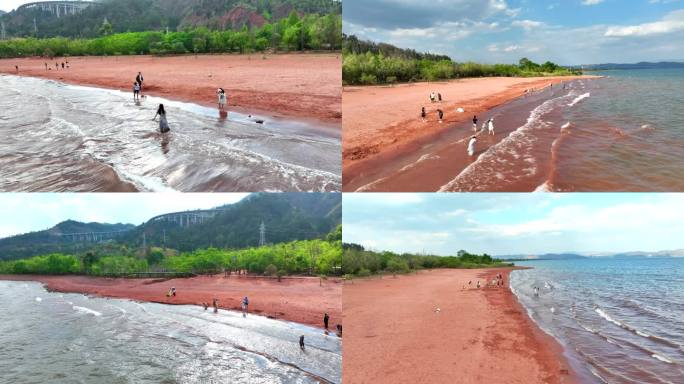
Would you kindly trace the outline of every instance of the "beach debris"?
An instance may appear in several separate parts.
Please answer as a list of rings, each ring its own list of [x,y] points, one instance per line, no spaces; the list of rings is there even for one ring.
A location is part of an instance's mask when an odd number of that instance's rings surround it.
[[[460,113],[464,113],[466,111],[462,108],[460,107],[456,109],[456,112]]]
[[[436,313],[440,313],[441,311],[441,310],[438,306],[435,310]]]
[[[42,302],[42,298],[38,297],[36,297],[35,300],[37,302]]]

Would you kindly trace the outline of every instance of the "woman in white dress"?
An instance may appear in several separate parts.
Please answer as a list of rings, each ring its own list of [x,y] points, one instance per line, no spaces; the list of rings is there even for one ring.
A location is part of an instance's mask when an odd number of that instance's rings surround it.
[[[227,102],[227,97],[223,88],[219,88],[217,92],[218,98],[218,102],[219,110],[224,110]]]
[[[160,104],[158,108],[157,112],[153,120],[156,120],[156,116],[160,116],[159,127],[161,133],[165,133],[170,131],[170,129],[167,121],[165,109],[163,104]]]

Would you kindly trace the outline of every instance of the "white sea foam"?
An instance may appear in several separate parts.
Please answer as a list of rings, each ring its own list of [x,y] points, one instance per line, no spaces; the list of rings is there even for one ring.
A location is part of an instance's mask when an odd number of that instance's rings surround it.
[[[561,130],[562,129],[568,128],[571,124],[572,123],[569,122],[565,123],[565,124],[561,126]]]
[[[98,317],[102,315],[103,314],[99,312],[85,307],[77,306],[73,306],[72,308],[76,311],[84,313],[93,315]]]
[[[652,354],[651,356],[656,359],[663,362],[670,364],[672,364],[674,363],[670,360],[664,357],[657,354]]]
[[[38,297],[36,297],[35,300],[37,302],[42,302],[42,298]]]
[[[575,98],[568,106],[571,107],[575,105],[581,101],[585,99],[590,97],[592,95],[589,93],[585,93]]]
[[[623,327],[623,324],[620,322],[614,319],[609,315],[602,309],[600,308],[596,308],[595,310],[601,317],[610,322],[611,322],[620,327]]]

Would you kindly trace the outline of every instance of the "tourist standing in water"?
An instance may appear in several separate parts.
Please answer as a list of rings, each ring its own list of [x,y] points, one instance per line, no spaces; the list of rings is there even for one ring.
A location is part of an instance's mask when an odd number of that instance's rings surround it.
[[[474,156],[475,152],[475,146],[477,141],[476,136],[472,136],[468,144],[467,151],[469,156]]]
[[[170,130],[167,119],[165,110],[163,104],[160,104],[158,108],[157,112],[153,120],[156,120],[156,116],[160,116],[159,125],[160,132],[163,133],[169,132]]]
[[[140,84],[141,90],[142,91],[143,84],[144,78],[141,72],[138,72],[138,73],[136,77],[136,82]]]
[[[301,350],[304,350],[305,348],[304,339],[304,335],[301,335],[299,339],[299,345]]]
[[[224,110],[227,102],[227,98],[225,92],[226,91],[222,88],[219,88],[217,92],[218,98],[218,106],[219,110]]]
[[[248,312],[248,310],[249,300],[247,296],[245,296],[242,301],[242,305],[243,317],[246,317],[246,315]]]
[[[140,87],[139,83],[135,82],[133,87],[134,99],[135,101],[139,101]]]
[[[324,320],[324,326],[326,330],[328,330],[329,316],[326,312],[324,315],[323,322]]]
[[[477,132],[477,127],[478,119],[476,115],[474,116],[473,117],[473,131],[476,132]]]
[[[489,135],[495,135],[494,130],[493,118],[490,118],[488,122],[488,125]]]

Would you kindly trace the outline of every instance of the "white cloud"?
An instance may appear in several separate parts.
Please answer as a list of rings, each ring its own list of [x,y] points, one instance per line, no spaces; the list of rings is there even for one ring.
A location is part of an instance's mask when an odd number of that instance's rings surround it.
[[[510,24],[513,26],[522,28],[528,31],[544,26],[544,23],[539,21],[529,20],[515,20]]]
[[[605,36],[610,37],[619,37],[644,36],[666,34],[684,30],[684,10],[680,10],[671,12],[660,21],[630,26],[619,26],[611,27],[605,32]]]
[[[596,5],[601,3],[605,0],[583,0],[582,3],[582,5],[589,6]]]

